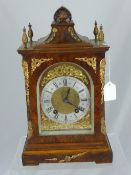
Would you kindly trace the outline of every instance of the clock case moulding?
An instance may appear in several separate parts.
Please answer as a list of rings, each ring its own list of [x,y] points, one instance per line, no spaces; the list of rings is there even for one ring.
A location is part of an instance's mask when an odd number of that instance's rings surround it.
[[[107,136],[105,124],[105,110],[103,98],[104,77],[105,69],[105,53],[109,48],[104,41],[98,39],[98,30],[96,22],[95,25],[94,32],[95,36],[95,40],[91,40],[76,33],[72,19],[71,13],[65,7],[61,7],[55,12],[54,16],[54,20],[51,26],[51,31],[49,35],[40,39],[37,41],[32,41],[33,33],[30,23],[29,26],[28,37],[26,34],[26,29],[24,28],[22,37],[23,45],[18,49],[18,53],[22,55],[23,58],[22,63],[24,71],[25,81],[26,94],[27,108],[28,130],[27,138],[25,144],[22,155],[22,159],[23,165],[38,165],[39,163],[76,162],[89,162],[93,161],[97,163],[107,163],[112,162],[113,156],[112,150]],[[54,64],[61,62],[69,62],[74,63],[80,66],[86,70],[90,75],[93,81],[94,87],[94,134],[60,135],[40,136],[38,126],[37,101],[37,97],[36,90],[37,82],[41,74],[45,69]],[[28,42],[28,38],[30,39]]]

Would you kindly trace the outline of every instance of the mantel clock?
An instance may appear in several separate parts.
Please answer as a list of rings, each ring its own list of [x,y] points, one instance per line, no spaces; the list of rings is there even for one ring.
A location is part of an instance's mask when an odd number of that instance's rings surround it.
[[[95,21],[94,31],[93,31],[95,38],[91,40],[86,37],[79,35],[75,30],[70,11],[64,7],[60,7],[54,14],[54,20],[51,26],[51,31],[48,36],[41,38],[37,41],[33,41],[33,32],[31,24],[29,24],[29,29],[27,33],[24,26],[22,38],[23,45],[18,49],[18,53],[22,55],[23,58],[22,63],[24,71],[26,95],[27,107],[28,131],[27,137],[22,156],[23,165],[37,165],[40,163],[85,162],[89,162],[93,161],[97,163],[105,163],[112,162],[112,152],[106,132],[105,121],[105,112],[103,96],[105,65],[105,53],[109,48],[104,41],[104,35],[102,27],[98,28]]]

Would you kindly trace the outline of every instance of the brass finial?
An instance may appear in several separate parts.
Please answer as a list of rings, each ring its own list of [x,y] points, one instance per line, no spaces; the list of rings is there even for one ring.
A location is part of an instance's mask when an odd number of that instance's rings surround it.
[[[104,40],[104,36],[103,27],[101,23],[100,28],[100,30],[98,36],[98,40],[103,42]]]
[[[29,23],[28,28],[29,26],[28,35],[28,36],[30,40],[29,43],[30,41],[30,46],[32,46],[32,41],[33,35],[33,31],[31,27],[33,26]]]
[[[24,48],[27,48],[28,38],[26,32],[26,28],[24,27],[23,29],[22,42],[24,46]]]
[[[97,26],[97,22],[95,20],[95,25],[93,33],[94,33],[95,37],[95,42],[99,41],[98,40],[98,35],[99,31]]]

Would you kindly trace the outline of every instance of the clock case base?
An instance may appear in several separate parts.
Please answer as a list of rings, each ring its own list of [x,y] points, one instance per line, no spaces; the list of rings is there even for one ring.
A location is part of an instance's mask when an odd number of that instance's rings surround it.
[[[37,145],[28,143],[28,140],[26,141],[22,155],[22,162],[24,166],[28,166],[39,165],[39,163],[58,163],[77,162],[86,162],[105,163],[111,163],[113,159],[113,156],[110,144],[109,143],[107,135],[105,135],[105,137],[104,142],[100,141],[102,142],[78,143],[72,143],[44,144],[37,144]]]

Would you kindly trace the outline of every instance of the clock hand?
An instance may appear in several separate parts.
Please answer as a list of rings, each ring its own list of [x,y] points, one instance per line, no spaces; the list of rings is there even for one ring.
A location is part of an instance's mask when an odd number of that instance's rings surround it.
[[[77,108],[79,107],[69,101],[68,99],[66,102],[67,103]]]
[[[70,92],[70,87],[67,92],[67,94],[65,98],[64,99],[63,98],[64,102],[68,101],[68,97]]]
[[[80,109],[79,108],[79,107],[69,101],[67,101],[67,103],[75,107],[75,113],[78,113]]]
[[[73,106],[77,109],[79,107],[69,101],[68,97],[70,92],[70,87],[67,92],[67,94],[65,98],[63,99],[65,103],[67,103]]]

